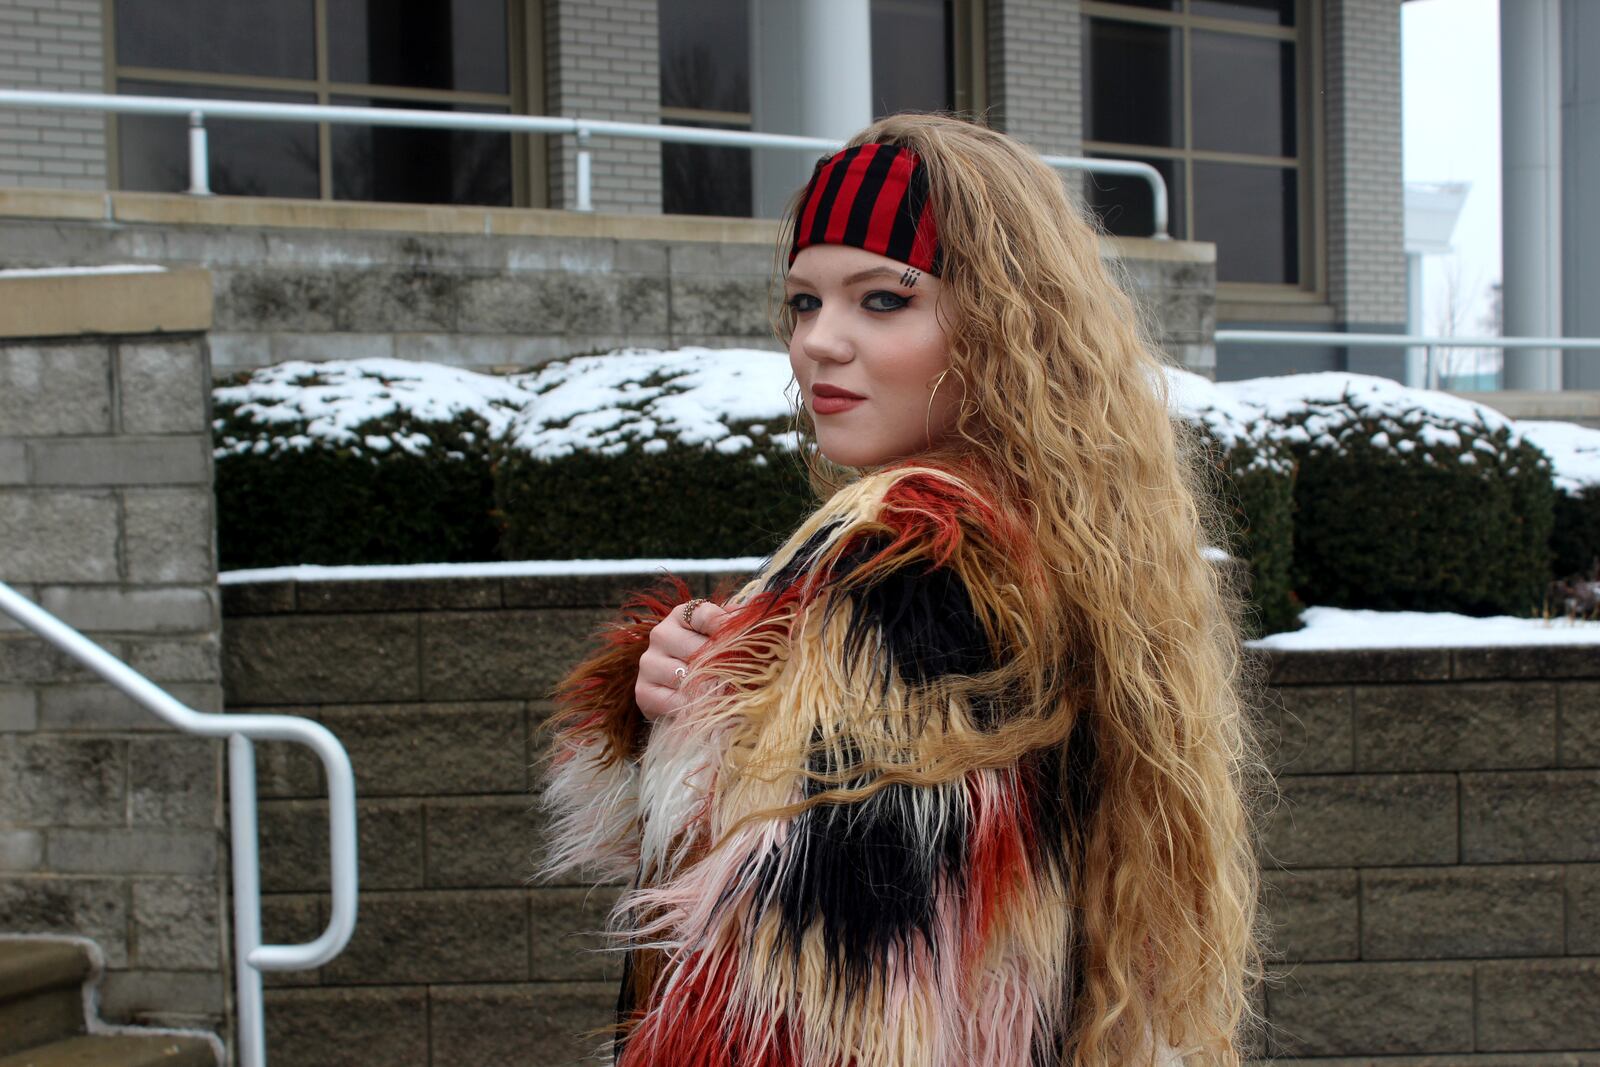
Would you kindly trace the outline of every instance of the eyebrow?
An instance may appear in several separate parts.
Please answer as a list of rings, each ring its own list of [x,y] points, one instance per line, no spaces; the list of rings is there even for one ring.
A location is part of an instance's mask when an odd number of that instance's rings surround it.
[[[882,275],[896,276],[900,273],[889,267],[880,266],[856,272],[844,278],[841,284],[845,286],[852,285],[865,279]],[[786,282],[809,287],[814,287],[813,283],[796,275],[791,274],[786,277]]]

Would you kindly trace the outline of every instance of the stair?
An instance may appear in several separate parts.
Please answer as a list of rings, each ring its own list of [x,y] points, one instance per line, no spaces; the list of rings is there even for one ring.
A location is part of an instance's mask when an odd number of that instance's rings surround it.
[[[0,1067],[218,1067],[213,1044],[204,1037],[160,1032],[140,1033],[136,1028],[120,1028],[116,1033],[95,1033],[85,1014],[84,984],[97,976],[88,949],[81,942],[41,939],[0,939]]]

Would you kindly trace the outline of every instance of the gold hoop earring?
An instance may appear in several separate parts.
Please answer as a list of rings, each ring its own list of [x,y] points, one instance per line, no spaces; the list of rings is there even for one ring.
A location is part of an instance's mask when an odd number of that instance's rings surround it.
[[[930,394],[925,417],[925,437],[931,449],[933,443],[931,435],[931,408],[938,391],[950,369],[948,367],[940,373]]]

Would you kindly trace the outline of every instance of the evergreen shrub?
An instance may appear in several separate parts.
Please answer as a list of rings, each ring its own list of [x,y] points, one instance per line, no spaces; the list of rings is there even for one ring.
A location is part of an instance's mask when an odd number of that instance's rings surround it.
[[[285,364],[237,377],[214,391],[213,430],[220,567],[228,569],[304,564],[355,564],[480,561],[498,558],[499,522],[492,510],[493,492],[488,449],[495,428],[481,410],[410,401],[405,385],[427,389],[432,368],[387,360],[333,365]],[[424,379],[409,378],[420,366]]]
[[[1200,490],[1213,498],[1221,513],[1225,543],[1218,546],[1246,569],[1248,612],[1243,624],[1247,637],[1298,629],[1301,608],[1291,583],[1294,464],[1292,454],[1274,439],[1272,424],[1260,418],[1255,409],[1239,405],[1227,390],[1193,372],[1168,367],[1169,410],[1194,436],[1193,443],[1210,477]]]
[[[1212,479],[1213,491],[1219,496],[1229,542],[1222,547],[1247,568],[1249,613],[1243,623],[1248,638],[1300,628],[1299,615],[1304,606],[1292,589],[1293,520],[1293,463],[1284,449],[1268,437],[1220,436],[1213,425],[1196,423],[1202,453],[1217,476]]]
[[[1309,376],[1343,381],[1343,390],[1304,397],[1296,405],[1269,413],[1296,459],[1293,582],[1299,597],[1308,604],[1387,610],[1449,611],[1475,615],[1539,613],[1550,572],[1550,540],[1556,496],[1549,459],[1508,420],[1481,406],[1434,395],[1425,402],[1407,403],[1414,391],[1372,378],[1353,385],[1354,376]]]
[[[761,433],[751,434],[748,422],[731,427],[753,442],[739,452],[721,452],[710,446],[654,437],[666,447],[647,448],[637,443],[613,452],[580,450],[557,458],[539,458],[515,449],[505,449],[495,465],[495,501],[505,523],[504,549],[510,558],[551,559],[575,558],[724,557],[763,555],[776,548],[816,504],[796,451]]]
[[[1587,485],[1557,493],[1554,504],[1554,521],[1551,539],[1552,561],[1552,576],[1559,579],[1579,574],[1590,575],[1600,554],[1600,485]]]

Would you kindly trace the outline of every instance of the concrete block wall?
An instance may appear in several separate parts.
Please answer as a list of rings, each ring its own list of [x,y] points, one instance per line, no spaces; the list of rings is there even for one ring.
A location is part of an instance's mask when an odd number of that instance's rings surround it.
[[[1276,654],[1269,659],[1276,702],[1268,725],[1283,803],[1267,820],[1263,844],[1276,867],[1266,873],[1265,910],[1275,925],[1280,977],[1266,992],[1270,1055],[1352,1067],[1373,1057],[1430,1057],[1429,1064],[1586,1063],[1600,1053],[1600,663],[1592,646]]]
[[[1400,65],[1400,0],[1329,0],[1323,7],[1323,51],[1328,294],[1339,321],[1354,329],[1392,328],[1404,333],[1406,280],[1405,274]],[[1363,370],[1357,350],[1352,352],[1352,370]]]
[[[210,376],[203,333],[210,311],[209,285],[171,277],[102,275],[0,282],[0,578],[193,707],[221,710],[220,609],[217,588],[208,414]],[[91,937],[104,953],[108,971],[100,989],[105,1019],[223,1030],[228,1014],[220,742],[181,735],[8,618],[0,615],[0,933],[59,933]],[[119,304],[115,289],[138,283],[149,304],[118,331],[76,336],[50,329],[76,306]]]
[[[656,0],[544,0],[546,114],[653,124],[660,123],[659,41]],[[592,138],[592,199],[595,210],[653,214],[661,212],[660,144],[651,140]],[[550,206],[572,208],[576,205],[576,139],[565,136],[548,139]]]
[[[206,267],[212,275],[216,306],[209,340],[214,373],[220,374],[296,359],[317,360],[391,356],[490,370],[526,367],[562,357],[631,346],[777,347],[767,316],[777,228],[768,220],[723,220],[457,208],[422,209],[216,198],[205,202],[161,194],[111,193],[109,221],[103,197],[0,190],[0,267],[70,264],[155,263]],[[1104,253],[1122,261],[1172,358],[1204,374],[1214,366],[1214,247],[1201,243],[1113,240]]]
[[[0,0],[0,84],[8,88],[100,93],[104,88],[103,9],[102,0]],[[0,108],[0,184],[67,189],[104,189],[107,178],[105,120],[100,114]]]
[[[584,577],[224,585],[226,690],[230,712],[274,710],[313,717],[335,732],[351,754],[357,783],[361,888],[360,917],[353,941],[339,958],[316,972],[271,979],[267,995],[268,1059],[279,1067],[354,1062],[440,1067],[469,1063],[566,1064],[576,1062],[600,1043],[585,1033],[610,1023],[620,962],[596,938],[615,893],[574,884],[530,886],[541,828],[531,799],[549,690],[629,590],[649,577]],[[270,939],[306,938],[327,918],[326,808],[316,767],[302,751],[264,743],[260,779],[264,933]],[[695,576],[697,591],[708,593],[719,576]]]
[[[1269,679],[1262,729],[1284,801],[1263,819],[1264,896],[1275,975],[1263,998],[1270,1031],[1252,1057],[1344,1067],[1383,1063],[1542,1067],[1600,1059],[1600,708],[1600,662],[1589,647],[1257,654]],[[617,973],[592,936],[612,895],[571,886],[527,886],[540,829],[527,795],[547,693],[637,576],[313,582],[268,581],[224,585],[225,681],[229,710],[284,710],[320,718],[350,747],[358,781],[363,885],[362,920],[346,956],[269,994],[274,1064],[350,1062],[369,1049],[384,1061],[428,1067],[458,1062],[570,1063],[596,1041],[575,1035],[607,1024]],[[300,753],[263,746],[263,872],[270,937],[311,933],[325,915],[324,808],[314,766]],[[727,576],[695,576],[702,595]]]

